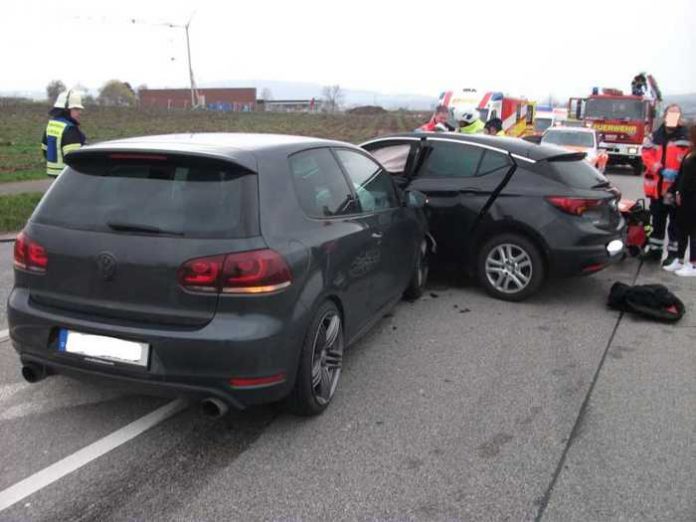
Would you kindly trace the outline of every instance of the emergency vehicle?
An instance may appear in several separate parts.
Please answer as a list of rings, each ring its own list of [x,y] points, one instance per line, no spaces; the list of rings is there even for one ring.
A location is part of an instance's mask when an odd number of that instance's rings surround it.
[[[535,103],[523,98],[513,98],[506,95],[502,92],[494,91],[489,91],[482,94],[476,89],[472,88],[463,88],[465,89],[444,91],[439,98],[439,103],[449,108],[452,114],[457,107],[468,106],[476,107],[479,113],[481,121],[486,122],[494,118],[502,119],[504,133],[509,136],[520,137],[533,132],[533,126],[535,110]]]
[[[592,94],[585,98],[570,98],[568,107],[570,120],[582,120],[600,135],[601,147],[608,151],[610,164],[627,164],[632,165],[636,174],[642,174],[643,168],[641,153],[644,138],[652,132],[656,116],[660,109],[661,95],[654,78],[647,74],[644,88],[627,95],[618,89],[594,88]]]

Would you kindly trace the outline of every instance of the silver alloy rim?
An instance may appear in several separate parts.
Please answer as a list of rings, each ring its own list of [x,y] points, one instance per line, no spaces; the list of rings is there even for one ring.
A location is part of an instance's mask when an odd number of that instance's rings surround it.
[[[497,290],[506,294],[512,294],[517,293],[523,290],[530,284],[533,274],[533,267],[531,258],[527,252],[518,245],[510,243],[504,243],[497,246],[490,251],[486,259],[485,266],[486,276],[491,285]]]
[[[314,338],[312,362],[312,387],[315,398],[319,404],[324,405],[330,401],[334,394],[340,377],[343,353],[343,340],[340,316],[334,311],[328,311],[322,318]]]

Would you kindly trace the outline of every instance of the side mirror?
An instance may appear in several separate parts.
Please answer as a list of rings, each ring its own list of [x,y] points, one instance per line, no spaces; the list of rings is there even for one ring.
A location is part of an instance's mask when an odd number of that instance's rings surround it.
[[[405,192],[404,205],[409,208],[415,208],[420,209],[424,208],[427,203],[427,199],[426,195],[421,192],[414,190],[410,190]]]

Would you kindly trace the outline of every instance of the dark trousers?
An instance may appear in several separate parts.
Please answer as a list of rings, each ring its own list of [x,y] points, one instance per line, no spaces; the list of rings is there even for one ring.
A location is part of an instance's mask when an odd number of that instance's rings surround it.
[[[669,240],[668,247],[668,251],[673,252],[677,252],[678,232],[676,222],[676,206],[665,205],[661,199],[650,199],[650,210],[652,218],[652,231],[650,236],[648,245],[650,249],[657,249],[661,250],[664,243],[665,235],[666,231]]]
[[[679,233],[678,246],[678,250],[677,254],[679,259],[683,259],[686,253],[687,243],[689,243],[689,259],[691,263],[696,263],[696,229],[692,229],[691,231],[686,231],[682,232],[680,228]]]

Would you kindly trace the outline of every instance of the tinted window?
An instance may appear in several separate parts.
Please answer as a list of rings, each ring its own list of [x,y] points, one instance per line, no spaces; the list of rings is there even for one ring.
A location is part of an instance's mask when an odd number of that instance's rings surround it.
[[[356,211],[348,184],[338,164],[328,148],[310,150],[294,154],[290,158],[290,167],[299,202],[307,216],[320,218],[353,213]]]
[[[370,212],[388,209],[398,206],[398,200],[392,180],[377,163],[364,155],[350,150],[338,149],[337,154],[354,186],[363,211]]]
[[[413,147],[411,144],[400,144],[382,147],[369,152],[381,163],[388,172],[396,174],[403,174],[405,170]]]
[[[507,155],[497,152],[489,150],[485,150],[477,175],[478,176],[487,175],[503,169],[507,170],[512,165]]]
[[[574,188],[588,189],[608,182],[607,178],[587,162],[583,160],[578,161],[552,161],[547,163],[551,169],[562,182]]]
[[[590,148],[595,146],[594,139],[594,133],[583,131],[548,130],[542,139],[542,143],[549,143],[564,146],[569,146],[586,147]]]
[[[34,214],[33,220],[39,223],[77,229],[103,231],[138,231],[154,233],[158,231],[191,237],[211,237],[215,238],[246,237],[258,234],[257,183],[256,175],[233,164],[188,158],[136,159],[113,160],[102,155],[71,160],[72,165],[57,180]]]
[[[470,177],[475,175],[482,153],[483,149],[463,144],[431,140],[432,149],[425,162],[423,169],[423,174],[427,176],[442,177]]]

